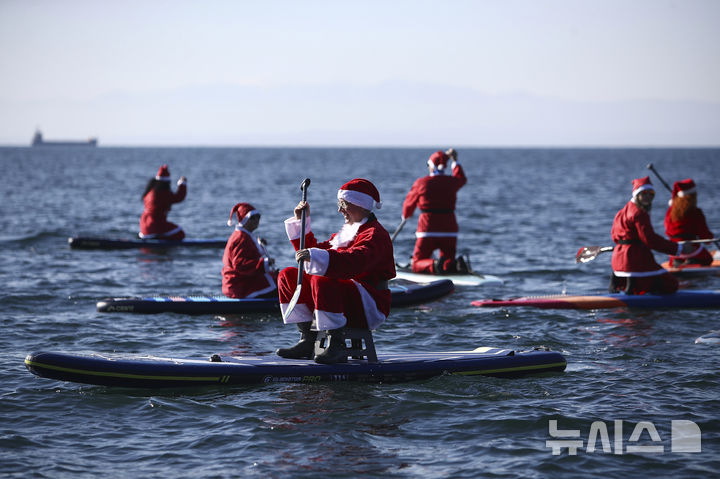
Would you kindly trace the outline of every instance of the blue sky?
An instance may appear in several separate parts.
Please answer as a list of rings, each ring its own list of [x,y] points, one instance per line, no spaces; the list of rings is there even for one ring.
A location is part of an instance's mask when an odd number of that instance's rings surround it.
[[[315,1],[90,1],[2,0],[0,10],[0,144],[27,144],[36,126],[51,140],[98,136],[102,145],[198,145],[523,146],[615,146],[718,145],[720,137],[720,2],[712,0],[639,0]]]

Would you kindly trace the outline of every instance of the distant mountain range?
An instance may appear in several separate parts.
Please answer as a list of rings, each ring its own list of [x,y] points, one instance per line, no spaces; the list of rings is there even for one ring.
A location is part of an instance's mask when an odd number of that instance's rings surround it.
[[[296,85],[265,87],[214,85],[138,93],[116,92],[85,101],[53,100],[42,102],[0,101],[0,144],[27,144],[28,135],[39,124],[59,137],[76,137],[90,132],[103,137],[105,145],[175,145],[240,146],[244,145],[417,146],[720,146],[720,104],[689,101],[642,100],[609,102],[583,102],[522,94],[489,95],[472,89],[436,85],[390,82],[374,86]]]

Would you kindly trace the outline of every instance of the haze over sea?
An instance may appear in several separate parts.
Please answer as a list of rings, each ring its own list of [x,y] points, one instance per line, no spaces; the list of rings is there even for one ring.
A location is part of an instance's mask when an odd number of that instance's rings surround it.
[[[158,294],[220,294],[221,250],[176,249],[162,252],[69,250],[66,238],[76,235],[130,237],[137,233],[144,183],[166,162],[174,178],[188,177],[188,198],[174,207],[168,219],[183,226],[189,238],[226,238],[232,231],[225,225],[232,205],[248,200],[263,213],[259,231],[280,266],[292,265],[293,252],[281,225],[300,198],[300,180],[311,177],[309,197],[315,234],[326,238],[343,222],[335,207],[337,187],[353,177],[366,177],[377,184],[384,204],[377,217],[390,232],[399,224],[402,200],[414,179],[424,174],[428,149],[252,148],[0,148],[2,206],[0,212],[2,342],[0,346],[0,469],[3,477],[146,477],[428,477],[708,477],[720,469],[719,346],[694,344],[695,338],[720,327],[719,310],[627,310],[569,311],[473,308],[471,300],[527,295],[605,291],[608,282],[610,254],[578,266],[573,258],[580,246],[609,244],[612,218],[630,197],[632,179],[650,174],[645,165],[652,163],[668,182],[694,177],[710,229],[720,235],[720,149],[458,149],[469,180],[458,196],[459,250],[470,254],[475,271],[501,276],[504,285],[457,288],[450,296],[422,306],[395,310],[374,336],[379,351],[449,350],[493,346],[522,350],[543,346],[562,352],[568,360],[567,372],[516,379],[447,376],[401,384],[277,384],[248,388],[221,387],[163,390],[121,389],[61,382],[35,377],[24,368],[23,359],[31,350],[117,352],[207,359],[212,353],[266,355],[297,340],[295,328],[283,326],[278,313],[234,317],[96,313],[95,304],[102,297]],[[702,452],[683,453],[671,451],[672,420],[694,421],[702,431]],[[578,454],[551,454],[549,420],[563,430],[580,430]],[[600,436],[594,452],[587,451],[590,427],[597,420],[608,426],[611,451],[604,452]],[[396,240],[396,259],[405,262],[412,252],[414,228],[409,223]],[[652,219],[659,233],[669,194],[653,176],[657,194]],[[720,289],[718,275],[682,280],[687,289]],[[644,430],[638,442],[630,442],[632,433],[643,420],[655,426],[659,441]],[[662,446],[663,452],[627,452],[628,445]]]

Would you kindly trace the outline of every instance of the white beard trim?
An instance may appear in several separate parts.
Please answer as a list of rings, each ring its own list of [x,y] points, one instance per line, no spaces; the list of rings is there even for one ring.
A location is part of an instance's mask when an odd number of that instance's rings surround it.
[[[309,248],[310,256],[310,260],[305,262],[303,266],[305,273],[324,276],[329,266],[330,256],[327,250],[316,248]],[[356,223],[350,224],[345,223],[337,233],[333,237],[330,241],[331,249],[337,250],[348,245],[353,242],[357,234],[359,227],[367,222],[367,217],[361,221]]]
[[[357,234],[359,227],[367,221],[366,217],[362,222],[358,222],[350,224],[345,223],[330,241],[332,248],[336,250],[339,248],[344,247],[351,243],[354,239]]]

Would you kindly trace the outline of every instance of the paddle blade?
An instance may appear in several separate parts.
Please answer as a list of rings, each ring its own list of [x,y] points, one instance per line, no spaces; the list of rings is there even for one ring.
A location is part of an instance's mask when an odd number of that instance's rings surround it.
[[[303,259],[298,262],[298,276],[296,289],[283,316],[284,321],[290,316],[299,299],[301,293],[303,278]],[[300,250],[305,249],[305,233],[306,209],[303,209],[301,213],[301,225]],[[302,182],[300,187],[302,191],[302,201],[307,201],[307,190],[311,181],[309,178],[305,178]]]
[[[291,314],[299,299],[301,291],[301,283],[299,283],[289,303],[287,308],[283,314],[283,320],[285,321]]]
[[[593,260],[600,254],[604,252],[608,252],[613,250],[612,246],[605,247],[595,246],[581,247],[576,255],[576,263],[585,263],[589,262]]]

